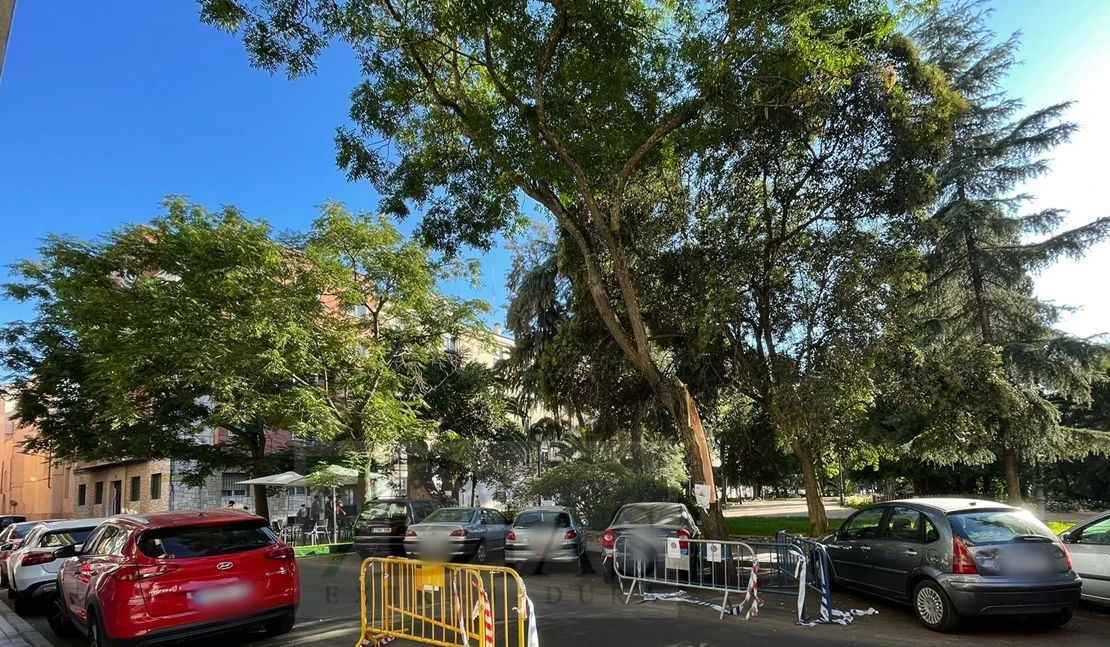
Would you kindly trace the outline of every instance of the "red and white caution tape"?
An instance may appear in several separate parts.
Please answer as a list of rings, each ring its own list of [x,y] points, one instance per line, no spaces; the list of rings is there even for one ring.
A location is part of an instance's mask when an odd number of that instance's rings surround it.
[[[469,637],[466,625],[464,610],[461,603],[457,578],[452,577],[453,599],[458,630],[462,640],[463,647],[469,647]]]
[[[475,581],[473,585],[477,590],[478,594],[478,599],[472,613],[472,620],[477,618],[479,611],[482,613],[483,619],[482,619],[484,630],[484,647],[493,647],[494,643],[494,629],[491,606],[488,596],[479,581]]]
[[[758,596],[758,561],[753,555],[752,566],[750,572],[749,580],[744,599],[740,606],[748,608],[744,617],[746,621],[753,615],[758,616],[760,606],[764,604],[763,600]]]

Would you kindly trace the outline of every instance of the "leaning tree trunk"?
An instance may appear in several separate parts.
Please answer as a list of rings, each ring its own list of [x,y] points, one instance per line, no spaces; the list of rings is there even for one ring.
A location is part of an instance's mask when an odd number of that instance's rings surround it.
[[[812,452],[807,443],[800,438],[795,438],[793,442],[793,448],[801,467],[806,494],[807,509],[811,527],[811,536],[817,537],[828,532],[828,522],[822,498]]]
[[[703,533],[709,539],[727,539],[727,532],[724,522],[723,511],[717,498],[711,459],[705,434],[695,402],[684,384],[680,381],[674,380],[660,385],[661,394],[676,420],[687,456],[687,462],[693,482],[708,485],[710,493],[710,504],[707,511],[699,510],[699,515],[703,522]]]
[[[1008,500],[1013,505],[1020,505],[1022,501],[1022,490],[1020,481],[1019,462],[1017,449],[1013,445],[1009,437],[1012,427],[1010,417],[1002,417],[999,422],[1003,445],[1003,459]]]

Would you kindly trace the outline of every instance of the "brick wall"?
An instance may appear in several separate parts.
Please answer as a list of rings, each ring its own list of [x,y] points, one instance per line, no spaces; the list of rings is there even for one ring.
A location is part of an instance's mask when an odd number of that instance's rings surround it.
[[[76,473],[73,497],[75,518],[94,518],[110,516],[114,511],[112,507],[113,495],[118,497],[119,512],[130,514],[143,514],[170,510],[170,460],[154,461],[139,461],[83,468]],[[100,503],[96,502],[98,486],[101,490]],[[152,479],[160,482],[155,484],[156,488],[152,492]],[[137,488],[133,489],[134,479],[137,479]],[[84,498],[82,505],[82,489]]]

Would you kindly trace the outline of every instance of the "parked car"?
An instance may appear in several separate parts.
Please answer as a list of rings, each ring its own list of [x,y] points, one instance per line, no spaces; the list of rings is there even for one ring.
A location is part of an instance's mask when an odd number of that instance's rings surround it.
[[[378,499],[366,502],[354,522],[355,535],[353,545],[355,551],[361,559],[381,554],[403,556],[405,552],[404,539],[410,525],[423,521],[428,515],[443,506],[435,500],[411,499]]]
[[[954,631],[963,616],[998,615],[1035,616],[1051,626],[1067,623],[1079,602],[1082,582],[1073,569],[1067,547],[1042,523],[1026,510],[992,502],[966,499],[909,499],[878,504],[861,509],[846,520],[840,529],[819,539],[825,546],[831,563],[832,582],[910,604],[922,626],[937,631]]]
[[[58,637],[87,636],[90,645],[144,645],[196,639],[258,625],[271,637],[291,631],[300,598],[299,574],[293,550],[278,539],[265,520],[240,509],[218,508],[205,510],[156,513],[143,516],[123,515],[112,517],[96,528],[79,551],[73,546],[54,551],[59,558],[66,557],[57,575],[58,598],[47,619]]]
[[[698,523],[684,504],[655,502],[626,504],[619,509],[609,527],[603,534],[602,541],[604,563],[602,573],[605,582],[612,583],[616,581],[616,569],[631,571],[634,564],[639,563],[645,574],[662,573],[666,567],[666,548],[667,538],[698,539],[701,535]],[[682,541],[679,546],[689,554],[689,545]]]
[[[585,555],[586,547],[586,531],[576,514],[570,508],[555,506],[540,506],[526,509],[517,516],[506,537],[505,556],[506,565],[518,569],[529,563],[543,564],[548,563],[579,564]]]
[[[1082,599],[1101,604],[1110,604],[1110,510],[1082,522],[1061,534],[1061,539],[1065,543],[1072,558],[1074,569],[1082,579]]]
[[[27,521],[26,517],[22,515],[0,515],[0,529],[4,529],[13,524]]]
[[[504,554],[506,537],[511,522],[503,513],[493,509],[469,507],[439,508],[427,516],[422,522],[409,526],[405,536],[404,547],[408,557],[442,560],[467,559],[479,564],[487,563],[492,555]]]
[[[81,545],[103,519],[83,519],[40,523],[29,533],[18,550],[12,552],[9,558],[10,578],[9,596],[14,600],[14,609],[21,614],[27,613],[42,602],[53,598],[56,592],[56,581],[59,563],[54,551],[59,548]]]
[[[9,525],[0,532],[0,587],[8,588],[9,584],[7,565],[7,560],[11,552],[18,549],[26,535],[37,525],[45,522],[39,521],[33,522],[20,522]]]

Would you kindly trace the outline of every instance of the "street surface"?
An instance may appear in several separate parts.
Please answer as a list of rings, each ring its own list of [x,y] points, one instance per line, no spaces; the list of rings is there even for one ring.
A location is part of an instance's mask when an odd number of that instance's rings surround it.
[[[1064,629],[1041,630],[1024,621],[1011,619],[969,622],[959,634],[943,635],[930,632],[918,626],[908,609],[872,598],[838,592],[833,598],[837,609],[876,607],[880,615],[859,618],[850,626],[799,627],[794,624],[796,598],[766,594],[760,615],[747,621],[730,615],[719,621],[716,612],[688,604],[668,602],[624,603],[616,588],[606,586],[596,574],[561,573],[524,577],[537,610],[541,646],[563,645],[609,647],[625,645],[652,647],[724,647],[751,640],[774,641],[776,647],[876,646],[898,645],[921,647],[942,645],[989,646],[1087,647],[1104,646],[1110,633],[1110,611],[1085,605]],[[297,627],[287,636],[266,640],[259,634],[241,634],[218,638],[219,644],[234,647],[276,647],[302,645],[325,647],[354,647],[359,637],[358,560],[352,555],[301,558],[302,598]],[[55,639],[43,616],[32,616],[25,619],[57,647],[82,647],[87,643]],[[719,604],[719,595],[694,595]],[[186,643],[183,647],[199,647],[200,643]],[[816,612],[815,600],[808,607]],[[407,645],[403,640],[392,644]]]

